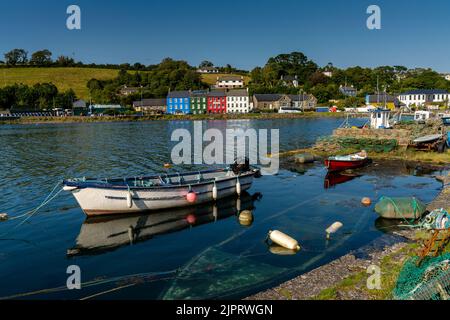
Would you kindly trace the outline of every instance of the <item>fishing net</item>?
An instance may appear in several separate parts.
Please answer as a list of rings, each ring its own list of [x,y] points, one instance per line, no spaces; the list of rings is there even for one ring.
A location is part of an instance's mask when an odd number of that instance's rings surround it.
[[[269,280],[284,273],[287,269],[277,267],[250,259],[244,255],[234,255],[214,248],[210,248],[195,258],[182,269],[176,280],[172,282],[170,286],[163,295],[161,299],[168,300],[180,300],[189,299],[189,300],[218,298],[235,294],[247,290],[253,286],[264,283]]]
[[[427,257],[418,267],[417,264],[419,257],[412,257],[405,263],[397,281],[397,283],[393,293],[395,299],[402,300],[450,300],[450,252],[437,257]]]
[[[415,220],[421,217],[425,213],[426,209],[426,205],[419,200],[413,197],[399,198],[381,197],[379,201],[375,206],[375,210],[381,217],[393,219]]]
[[[336,143],[338,143],[342,148],[363,149],[365,150],[379,153],[380,152],[389,152],[394,150],[397,148],[398,144],[397,140],[393,139],[382,139],[360,138],[345,137],[336,139]]]

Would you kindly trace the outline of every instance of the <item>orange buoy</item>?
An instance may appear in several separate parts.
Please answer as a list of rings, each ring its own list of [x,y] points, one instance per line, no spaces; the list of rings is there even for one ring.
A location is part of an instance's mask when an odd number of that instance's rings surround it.
[[[197,199],[197,194],[195,192],[191,191],[186,195],[187,202],[188,201],[190,203],[195,203]]]
[[[365,198],[362,198],[361,203],[365,206],[370,206],[371,204],[371,199],[367,197],[363,197]]]
[[[172,167],[173,166],[169,163],[165,163],[164,166],[164,168],[168,169]]]

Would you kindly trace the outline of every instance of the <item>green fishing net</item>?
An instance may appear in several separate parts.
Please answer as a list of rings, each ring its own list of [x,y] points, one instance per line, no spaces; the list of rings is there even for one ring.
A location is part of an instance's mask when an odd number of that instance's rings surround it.
[[[402,300],[450,300],[450,252],[437,257],[427,257],[418,267],[417,264],[419,257],[412,257],[405,263],[397,281],[397,283],[393,293],[395,299]]]

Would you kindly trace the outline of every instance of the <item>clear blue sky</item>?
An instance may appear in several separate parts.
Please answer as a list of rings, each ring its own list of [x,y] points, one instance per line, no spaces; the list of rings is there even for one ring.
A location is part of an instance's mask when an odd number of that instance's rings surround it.
[[[184,1],[178,0],[130,0],[126,1],[86,0],[36,0],[8,1],[2,0],[0,12],[0,54],[14,48],[24,48],[30,52],[44,48],[50,49],[54,54],[75,55],[75,59],[88,63],[107,63],[140,62],[144,64],[158,63],[164,57],[186,60],[194,66],[206,58],[218,65],[230,64],[239,68],[249,69],[264,64],[270,56],[293,51],[301,51],[322,66],[330,62],[339,67],[353,66],[404,65],[408,67],[430,67],[443,72],[450,72],[450,21],[448,17],[450,10],[450,1],[446,0],[270,0],[229,0],[225,1],[199,0]],[[70,31],[65,28],[66,9],[69,4],[78,4],[82,11],[82,31]],[[366,9],[371,4],[380,5],[382,12],[382,30],[371,31],[366,28]]]

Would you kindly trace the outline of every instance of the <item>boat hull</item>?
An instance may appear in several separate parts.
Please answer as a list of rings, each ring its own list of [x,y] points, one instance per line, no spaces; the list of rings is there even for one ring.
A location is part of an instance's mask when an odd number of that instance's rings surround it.
[[[174,186],[163,188],[153,188],[119,189],[95,187],[90,187],[75,189],[72,193],[79,205],[87,216],[99,216],[119,214],[136,213],[182,207],[192,206],[213,201],[237,194],[238,192],[237,182],[239,181],[240,187],[240,192],[244,192],[250,188],[253,181],[254,172],[243,176],[229,178],[212,183],[205,183],[187,186]],[[196,201],[192,203],[188,201],[186,195],[191,191],[196,193]],[[213,191],[214,185],[216,185],[217,191],[217,196],[214,200]],[[128,199],[128,194],[131,194],[131,207]]]
[[[341,171],[363,167],[370,163],[370,159],[352,160],[340,160],[329,159],[325,160],[325,165],[328,169],[329,171],[334,172]]]

